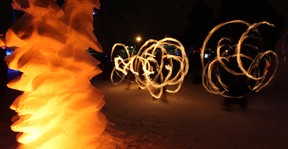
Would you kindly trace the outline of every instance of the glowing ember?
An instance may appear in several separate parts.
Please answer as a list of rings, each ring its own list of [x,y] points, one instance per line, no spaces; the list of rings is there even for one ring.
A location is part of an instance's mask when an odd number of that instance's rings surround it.
[[[114,57],[114,61],[115,67],[111,74],[111,79],[112,83],[117,84],[121,83],[130,72],[135,76],[135,81],[139,87],[143,89],[147,88],[151,95],[156,98],[160,98],[163,93],[164,88],[165,92],[172,93],[176,93],[180,89],[184,79],[189,69],[188,60],[183,46],[180,42],[175,39],[171,38],[165,38],[159,41],[151,39],[145,42],[143,46],[138,51],[137,55],[131,55],[127,47],[123,44],[118,43],[113,46],[111,54],[111,60],[116,52],[117,46],[119,50],[124,50],[126,55],[121,57],[121,55]],[[115,76],[120,77],[120,80],[116,83]]]
[[[206,38],[202,47],[201,56],[203,72],[202,79],[202,84],[210,93],[217,94],[227,97],[241,97],[248,93],[253,91],[257,92],[270,83],[274,76],[278,66],[278,58],[275,52],[270,49],[265,49],[263,40],[262,39],[259,28],[261,26],[274,27],[273,25],[265,21],[253,24],[250,24],[244,21],[239,20],[235,20],[219,24],[211,30]],[[211,36],[219,30],[229,25],[239,25],[243,25],[246,29],[239,37],[239,39],[235,40],[235,33],[230,34],[230,36],[223,36],[218,40],[217,47],[215,47],[215,51],[206,49],[214,48],[207,46],[210,40],[216,40]],[[215,57],[211,56],[210,58],[204,58],[205,54],[215,55]]]
[[[26,12],[6,33],[6,46],[14,48],[14,52],[6,58],[9,68],[21,71],[22,75],[8,83],[9,87],[24,92],[11,104],[11,109],[15,110],[18,114],[11,119],[14,123],[11,127],[12,131],[20,132],[17,136],[18,143],[21,143],[20,148],[25,148],[29,149],[36,148],[61,148],[65,149],[78,148],[107,148],[114,144],[109,144],[107,135],[103,136],[106,125],[106,118],[100,111],[104,104],[102,99],[103,94],[92,86],[89,80],[102,71],[96,66],[99,62],[85,52],[90,47],[100,52],[101,48],[93,32],[92,16],[93,8],[100,6],[98,0],[66,0],[62,9],[57,5],[54,0],[41,0],[27,1],[27,5],[21,5],[23,1],[13,1],[13,8]]]

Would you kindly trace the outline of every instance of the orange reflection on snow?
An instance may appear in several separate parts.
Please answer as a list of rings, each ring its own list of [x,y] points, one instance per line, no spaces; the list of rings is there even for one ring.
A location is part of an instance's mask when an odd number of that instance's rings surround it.
[[[241,77],[246,77],[243,83],[247,83],[247,87],[251,92],[253,91],[257,92],[268,85],[274,77],[278,66],[278,57],[276,53],[271,49],[266,50],[263,46],[265,41],[263,41],[258,29],[261,26],[274,27],[274,25],[270,23],[265,21],[252,24],[246,22],[241,20],[232,20],[234,21],[225,22],[220,24],[216,26],[210,31],[203,44],[201,54],[202,66],[203,70],[202,79],[202,83],[206,90],[211,93],[221,95],[227,97],[241,97],[245,95],[234,96],[229,94],[231,85],[229,87],[230,82],[224,81],[226,76],[230,75],[234,78]],[[224,36],[219,39],[216,47],[209,47],[208,44],[212,39],[215,40],[213,36],[216,32],[229,25],[239,25],[239,24],[244,26],[247,28],[238,39],[232,38],[234,37]],[[205,53],[209,53],[208,48],[213,48],[215,56],[208,60],[204,58]],[[224,76],[224,71],[229,74]],[[228,33],[228,35],[232,35]]]
[[[18,133],[17,140],[20,144],[19,148],[63,149],[82,148],[88,149],[103,148],[112,148],[113,144],[108,136],[104,132],[106,125],[106,120],[104,114],[100,111],[104,104],[102,92],[96,89],[90,84],[90,79],[102,71],[97,67],[98,61],[85,52],[90,47],[101,52],[101,48],[96,38],[93,33],[92,16],[93,7],[99,7],[99,2],[94,0],[87,0],[83,1],[75,0],[67,0],[61,9],[53,0],[49,1],[37,0],[35,2],[29,1],[29,7],[23,7],[15,1],[12,6],[25,12],[25,14],[6,32],[6,46],[14,48],[14,52],[6,58],[9,68],[21,71],[22,75],[8,83],[9,88],[23,91],[23,94],[16,98],[11,107],[18,114],[12,118],[13,124],[10,129]]]
[[[184,48],[182,44],[177,40],[173,38],[165,38],[159,41],[151,39],[145,42],[143,46],[139,50],[136,55],[131,55],[129,50],[124,44],[118,43],[114,44],[111,54],[111,59],[115,60],[114,61],[115,67],[111,74],[111,80],[113,84],[119,84],[124,80],[128,73],[132,73],[135,77],[135,81],[139,87],[143,89],[147,88],[151,95],[156,98],[160,98],[162,95],[164,90],[169,93],[176,93],[181,87],[189,68],[188,59]],[[117,55],[113,58],[114,52],[117,54],[116,51],[117,48],[124,50],[125,56]],[[115,80],[115,76],[121,77],[119,81]]]

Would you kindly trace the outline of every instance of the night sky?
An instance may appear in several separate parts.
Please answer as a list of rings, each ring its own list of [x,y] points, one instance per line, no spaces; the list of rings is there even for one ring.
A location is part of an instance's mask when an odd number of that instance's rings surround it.
[[[189,23],[193,23],[188,17],[191,13],[195,4],[199,1],[197,0],[179,0],[175,1],[159,0],[111,0],[100,0],[102,5],[97,16],[95,18],[95,26],[96,34],[100,41],[105,44],[110,41],[113,42],[127,42],[133,44],[134,39],[138,35],[142,36],[144,41],[151,38],[158,39],[162,39],[167,35],[181,40],[189,27]],[[286,28],[288,13],[286,6],[288,6],[288,2],[279,0],[268,0],[272,8],[276,10],[278,14],[283,15],[285,24],[281,29]],[[207,4],[211,7],[214,17],[219,17],[219,10],[222,5],[221,0],[206,0]],[[255,11],[261,7],[261,0],[254,0],[252,5],[256,5]],[[208,25],[213,22],[207,21]],[[206,35],[209,31],[204,31]],[[111,46],[111,42],[109,46]]]
[[[113,42],[131,42],[135,41],[135,36],[140,35],[145,40],[152,38],[161,39],[167,35],[177,38],[180,38],[184,36],[187,30],[189,23],[191,24],[191,20],[187,19],[197,1],[199,0],[179,0],[175,1],[159,0],[100,0],[101,4],[101,8],[95,17],[95,33],[99,40],[103,45],[107,44],[107,49]],[[4,33],[12,23],[10,0],[1,1],[1,20],[0,33]],[[286,23],[284,27],[286,30],[288,14],[288,2],[283,0],[268,0],[272,7],[276,9],[278,13],[286,17],[284,21]],[[207,4],[211,7],[215,16],[219,15],[219,9],[222,5],[220,0],[206,0]],[[260,1],[262,0],[255,0]]]

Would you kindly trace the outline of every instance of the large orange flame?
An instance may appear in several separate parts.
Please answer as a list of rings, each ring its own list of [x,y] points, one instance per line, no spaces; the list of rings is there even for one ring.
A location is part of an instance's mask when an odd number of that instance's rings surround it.
[[[104,114],[100,111],[104,104],[102,92],[94,88],[90,83],[90,79],[102,71],[96,65],[100,62],[90,56],[86,51],[89,47],[101,52],[101,48],[93,32],[93,24],[92,12],[94,7],[100,7],[99,1],[95,0],[66,0],[62,9],[57,5],[54,0],[30,0],[28,6],[24,6],[18,1],[13,3],[13,8],[26,12],[6,33],[6,46],[15,48],[14,52],[6,58],[9,68],[21,71],[22,75],[8,83],[9,87],[24,92],[11,104],[11,109],[15,110],[18,114],[12,118],[14,122],[10,129],[19,133],[16,138],[20,144],[19,148],[25,148],[29,149],[38,148],[56,149],[86,148],[112,148],[114,143],[107,142],[109,138],[105,135],[104,130],[106,126],[106,120]]]

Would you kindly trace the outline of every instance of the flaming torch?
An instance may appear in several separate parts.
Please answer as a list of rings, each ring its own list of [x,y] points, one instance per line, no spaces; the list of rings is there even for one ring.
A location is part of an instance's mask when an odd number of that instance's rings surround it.
[[[19,70],[23,74],[8,83],[9,88],[23,91],[22,95],[16,98],[10,108],[16,111],[17,115],[12,118],[13,124],[11,128],[14,132],[19,132],[16,140],[20,143],[19,148],[63,149],[80,148],[90,149],[101,148],[113,148],[113,144],[111,140],[105,132],[106,122],[104,114],[100,111],[104,104],[102,92],[94,88],[90,83],[90,79],[102,71],[96,65],[100,63],[85,51],[90,47],[101,52],[101,48],[93,32],[93,21],[92,14],[94,6],[99,9],[100,5],[98,0],[66,0],[62,8],[57,5],[54,0],[31,0],[27,1],[15,0],[12,5],[14,9],[26,12],[6,33],[6,46],[14,48],[14,52],[5,59],[11,69]]]

